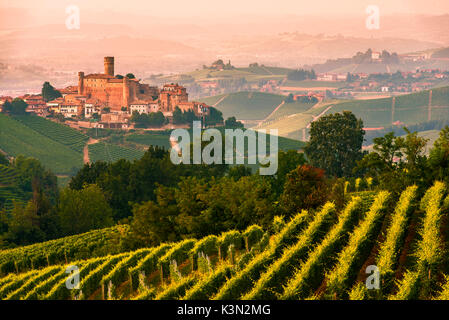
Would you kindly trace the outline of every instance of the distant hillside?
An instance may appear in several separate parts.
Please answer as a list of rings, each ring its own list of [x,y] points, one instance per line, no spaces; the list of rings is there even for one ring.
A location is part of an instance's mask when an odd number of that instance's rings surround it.
[[[361,118],[364,122],[365,127],[384,127],[389,126],[398,121],[400,124],[409,125],[415,124],[431,120],[441,120],[445,119],[449,120],[449,87],[443,87],[432,90],[431,108],[430,119],[428,118],[429,114],[429,100],[430,90],[396,97],[394,112],[392,111],[393,98],[389,98],[368,100],[357,100],[341,103],[334,106],[326,112],[326,114],[338,112],[345,110],[352,111],[356,116]]]
[[[274,94],[255,92],[239,92],[220,96],[222,97],[212,97],[200,99],[203,102],[213,105],[222,112],[225,119],[234,115],[238,120],[262,120],[269,116],[275,109],[285,98],[285,96]]]
[[[435,51],[434,51],[432,55],[430,56],[433,58],[444,58],[449,59],[449,47],[445,48],[439,49]]]
[[[174,75],[163,75],[155,77],[154,76],[144,80],[155,83],[178,82],[184,84],[194,81],[199,82],[203,81],[222,80],[233,80],[244,79],[249,83],[257,83],[263,80],[281,80],[285,78],[287,74],[293,70],[293,69],[260,65],[253,65],[250,67],[237,67],[227,70],[216,70],[208,68],[199,69],[186,73]]]

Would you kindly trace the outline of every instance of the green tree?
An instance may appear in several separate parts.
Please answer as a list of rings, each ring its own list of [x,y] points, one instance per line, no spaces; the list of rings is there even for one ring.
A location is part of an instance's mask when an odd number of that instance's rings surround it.
[[[14,160],[12,164],[19,174],[18,175],[18,185],[25,193],[38,192],[44,192],[51,201],[56,201],[58,191],[57,182],[57,177],[50,171],[45,169],[42,165],[39,160],[32,158],[27,158],[19,154]]]
[[[244,165],[235,165],[237,166],[230,167],[230,168],[228,171],[228,176],[236,181],[243,177],[248,176],[249,176],[253,173],[252,172],[251,168]]]
[[[286,181],[287,176],[290,172],[294,170],[300,165],[304,165],[306,162],[306,160],[303,153],[300,153],[294,150],[284,151],[280,150],[278,154],[278,169],[275,177],[269,176],[267,177],[272,179],[273,191],[279,196],[283,191],[284,185]]]
[[[328,188],[325,177],[324,170],[307,165],[300,165],[287,175],[283,193],[280,198],[280,203],[287,217],[290,217],[304,209],[308,210],[317,208],[325,203],[327,199]]]
[[[65,189],[61,192],[58,205],[58,213],[61,225],[61,230],[64,235],[72,235],[86,232],[93,229],[97,229],[111,226],[113,222],[112,217],[112,211],[101,189],[95,185],[86,185],[83,189],[79,190]]]
[[[19,98],[16,98],[12,101],[11,106],[10,113],[14,115],[22,115],[26,114],[26,109],[28,106],[26,102]]]
[[[355,171],[363,173],[369,177],[375,179],[380,188],[389,190],[396,194],[408,185],[414,184],[425,185],[429,183],[428,165],[426,156],[424,155],[425,147],[427,143],[426,139],[418,136],[416,132],[411,132],[406,128],[404,128],[407,134],[405,138],[395,136],[394,132],[390,132],[383,137],[373,139],[374,144],[373,149],[374,151],[364,156],[362,160],[358,161]]]
[[[292,93],[290,93],[284,100],[285,103],[293,103],[294,101],[294,97]]]
[[[57,90],[48,82],[44,82],[42,89],[42,98],[47,102],[53,100],[57,98],[62,97],[61,93]]]
[[[173,123],[176,124],[180,124],[184,123],[184,119],[183,114],[181,110],[178,106],[176,106],[172,116],[173,118]]]
[[[0,153],[0,165],[9,165],[9,161],[7,157],[4,154]]]
[[[132,73],[128,73],[127,75],[126,73],[126,77],[129,79],[135,79],[135,75]]]
[[[5,240],[16,245],[28,245],[37,242],[45,241],[45,233],[40,229],[39,222],[39,217],[37,213],[37,208],[33,201],[29,201],[24,208],[20,203],[15,202],[11,213],[11,217],[8,223],[8,231],[5,236]]]
[[[11,113],[12,109],[12,105],[11,102],[7,101],[5,101],[2,107],[2,112],[5,113]]]
[[[352,169],[356,166],[356,162],[363,157],[362,148],[364,132],[362,120],[356,118],[354,114],[348,111],[341,113],[336,113],[321,117],[318,121],[312,122],[310,132],[310,140],[305,148],[306,155],[311,165],[317,167],[325,169],[329,175],[339,177],[352,175]]]
[[[231,116],[233,117],[229,117],[225,122],[225,126],[226,128],[235,129],[242,129],[244,128],[244,124],[242,122],[238,121],[237,120],[235,116]]]
[[[141,247],[142,245],[155,246],[163,242],[175,241],[180,239],[175,222],[178,212],[174,196],[174,190],[167,187],[160,186],[157,191],[157,202],[149,201],[134,205],[132,221],[130,225],[130,231],[125,242],[131,248]]]
[[[211,125],[222,124],[223,122],[223,116],[222,112],[217,109],[213,107],[209,107],[209,116],[206,117],[206,123],[207,125]]]
[[[432,173],[433,178],[437,180],[445,181],[449,184],[449,126],[447,126],[440,131],[439,137],[434,143],[433,147],[430,152],[429,159],[429,163],[430,169]]]

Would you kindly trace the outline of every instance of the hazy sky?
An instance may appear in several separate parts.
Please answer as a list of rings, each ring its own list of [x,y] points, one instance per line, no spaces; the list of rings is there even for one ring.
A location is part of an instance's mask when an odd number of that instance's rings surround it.
[[[166,17],[185,16],[196,17],[204,14],[215,16],[234,14],[252,14],[256,15],[291,14],[297,15],[306,14],[335,15],[349,14],[354,15],[363,14],[367,5],[378,5],[382,14],[402,13],[423,14],[442,14],[449,13],[449,0],[322,0],[226,0],[222,1],[216,0],[173,0],[165,1],[143,0],[130,0],[126,1],[120,0],[0,0],[0,7],[18,7],[30,9],[41,9],[38,11],[64,9],[67,5],[72,4],[78,5],[81,9],[115,11],[139,14],[146,14],[150,16]]]

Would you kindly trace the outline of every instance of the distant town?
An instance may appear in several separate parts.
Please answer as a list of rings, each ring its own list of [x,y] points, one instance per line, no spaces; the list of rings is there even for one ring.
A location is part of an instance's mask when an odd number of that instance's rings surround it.
[[[55,90],[49,83],[44,84],[44,90],[48,89],[55,94],[56,98],[50,100],[42,94],[28,94],[17,97],[27,104],[26,111],[44,117],[54,116],[62,120],[67,119],[74,120],[67,124],[75,127],[84,128],[96,128],[129,129],[134,127],[130,120],[133,115],[137,118],[142,115],[146,115],[160,113],[163,120],[157,123],[159,127],[173,122],[173,115],[176,111],[181,114],[190,113],[198,119],[203,119],[210,115],[210,107],[206,104],[189,100],[186,88],[174,83],[166,84],[161,88],[140,83],[132,73],[124,76],[114,74],[114,57],[104,57],[104,73],[98,73],[85,75],[83,71],[78,73],[78,85]],[[0,108],[4,108],[6,102],[13,102],[13,97],[4,96],[0,98]],[[139,122],[138,118],[133,122]]]

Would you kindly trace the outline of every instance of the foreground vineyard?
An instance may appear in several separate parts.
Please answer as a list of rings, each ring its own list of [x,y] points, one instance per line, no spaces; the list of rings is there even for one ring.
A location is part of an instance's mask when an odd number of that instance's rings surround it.
[[[95,238],[104,231],[87,235],[72,241],[59,241],[59,246],[65,245],[65,251],[57,251],[54,246],[41,244],[33,248],[0,252],[0,264],[3,276],[0,280],[0,299],[135,299],[140,300],[195,299],[423,299],[446,299],[449,295],[448,277],[444,273],[446,242],[446,233],[442,231],[446,225],[449,203],[446,185],[437,181],[429,190],[420,191],[416,186],[408,187],[397,200],[390,192],[358,192],[350,199],[339,213],[332,202],[315,211],[302,211],[287,221],[277,217],[270,233],[254,225],[243,231],[232,231],[199,239],[187,239],[174,243],[165,243],[153,248],[144,248],[131,252],[86,258],[88,253],[80,249],[86,243],[95,243]],[[380,279],[380,288],[368,289],[365,284],[367,277],[366,268],[371,265],[378,267]],[[79,285],[68,290],[67,283],[73,281],[66,272],[67,267],[78,269]],[[413,222],[417,231],[415,237],[409,230]],[[49,252],[59,252],[53,260],[47,257]]]

